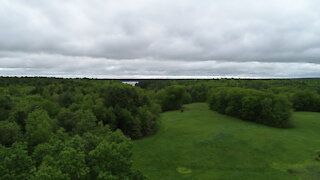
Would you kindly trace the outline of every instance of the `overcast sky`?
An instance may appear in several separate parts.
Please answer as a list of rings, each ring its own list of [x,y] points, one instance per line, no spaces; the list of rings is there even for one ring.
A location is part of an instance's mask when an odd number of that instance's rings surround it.
[[[89,0],[0,0],[0,76],[35,76],[94,77],[110,78],[173,77],[247,77],[257,78],[272,77],[320,77],[320,0],[315,0]]]

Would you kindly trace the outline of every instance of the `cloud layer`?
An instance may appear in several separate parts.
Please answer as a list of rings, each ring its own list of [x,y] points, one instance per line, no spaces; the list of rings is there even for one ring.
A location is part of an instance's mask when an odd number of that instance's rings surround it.
[[[316,0],[271,0],[267,1],[245,0],[178,0],[174,1],[166,0],[93,0],[89,1],[83,0],[66,1],[60,0],[47,1],[35,0],[1,0],[0,5],[0,75],[28,75],[108,77],[126,76],[130,77],[185,76],[221,76],[244,77],[320,77],[320,2]]]

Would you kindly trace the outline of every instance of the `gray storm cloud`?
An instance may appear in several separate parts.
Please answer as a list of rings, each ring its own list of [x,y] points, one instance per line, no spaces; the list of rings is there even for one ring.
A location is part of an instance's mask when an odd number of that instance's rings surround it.
[[[222,76],[245,77],[311,77],[320,76],[320,6],[320,2],[315,0],[219,0],[178,0],[174,1],[164,0],[93,0],[89,1],[83,0],[68,1],[58,0],[47,1],[37,0],[1,0],[0,5],[0,75],[29,75],[104,76],[108,77],[115,76]]]

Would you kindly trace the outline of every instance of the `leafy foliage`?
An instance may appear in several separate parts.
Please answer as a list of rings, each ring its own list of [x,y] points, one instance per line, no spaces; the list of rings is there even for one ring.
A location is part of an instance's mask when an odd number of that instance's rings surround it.
[[[30,145],[34,145],[42,143],[47,142],[53,134],[55,129],[56,124],[54,120],[50,118],[46,111],[42,110],[36,110],[28,115],[28,117],[26,121],[26,135],[27,139],[30,144]]]
[[[191,97],[189,93],[187,92],[185,87],[183,86],[175,85],[173,86],[169,86],[161,90],[157,93],[157,97],[163,111],[176,110],[181,108],[183,104],[191,102]]]
[[[31,158],[28,154],[27,149],[27,145],[24,143],[14,143],[12,147],[5,147],[1,145],[0,146],[0,179],[12,180],[23,179],[28,179],[34,168],[32,159]]]
[[[0,95],[0,120],[6,120],[8,117],[10,112],[13,107],[13,104],[11,96],[7,95]]]
[[[75,125],[74,130],[75,134],[77,134],[82,135],[83,133],[91,131],[95,129],[97,119],[96,118],[94,114],[89,110],[84,110],[86,111],[80,110],[75,113],[75,118],[77,121]]]
[[[157,128],[157,121],[160,111],[157,105],[152,101],[144,90],[117,82],[79,79],[29,78],[1,78],[0,87],[0,179],[23,179],[40,180],[44,179],[61,180],[113,179],[142,180],[146,178],[139,172],[132,168],[131,153],[132,145],[129,138],[139,138],[155,132]]]
[[[220,113],[240,118],[241,119],[271,126],[278,127],[287,127],[290,125],[291,109],[291,104],[287,98],[283,96],[265,92],[254,90],[239,88],[218,88],[211,91],[209,100],[210,108]]]
[[[21,140],[22,138],[22,134],[20,128],[21,127],[14,122],[2,121],[0,121],[0,144],[2,144],[6,146],[9,146],[15,142]]]
[[[291,100],[292,100],[294,109],[298,111],[309,111],[320,112],[320,95],[317,94],[317,93],[310,91],[298,91],[292,95]]]

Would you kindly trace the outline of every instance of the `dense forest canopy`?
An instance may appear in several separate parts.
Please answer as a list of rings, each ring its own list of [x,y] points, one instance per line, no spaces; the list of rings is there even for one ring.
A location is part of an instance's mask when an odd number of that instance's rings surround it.
[[[1,145],[0,150],[0,179],[131,179],[145,179],[140,173],[132,168],[131,155],[131,145],[130,138],[140,138],[155,132],[158,125],[157,120],[161,109],[147,94],[143,89],[123,84],[119,81],[109,81],[82,79],[29,78],[0,78],[0,141]]]
[[[130,139],[136,139],[156,133],[159,123],[160,112],[174,110],[183,110],[182,105],[193,102],[208,102],[212,110],[248,121],[276,127],[285,128],[293,126],[290,121],[292,111],[309,111],[320,112],[320,79],[272,80],[243,80],[231,79],[209,80],[141,80],[136,87],[122,83],[118,80],[74,79],[1,77],[0,83],[0,179],[71,179],[146,179],[143,175],[131,165],[132,143]]]

